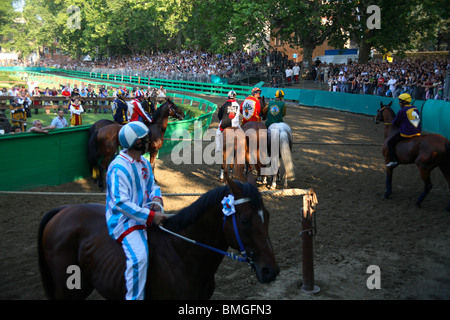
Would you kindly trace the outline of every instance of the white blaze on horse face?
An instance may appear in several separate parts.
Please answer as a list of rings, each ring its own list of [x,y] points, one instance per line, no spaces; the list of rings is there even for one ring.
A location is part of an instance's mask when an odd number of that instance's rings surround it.
[[[259,215],[262,221],[263,224],[264,222],[264,214],[262,209],[259,209],[258,211],[258,215]]]

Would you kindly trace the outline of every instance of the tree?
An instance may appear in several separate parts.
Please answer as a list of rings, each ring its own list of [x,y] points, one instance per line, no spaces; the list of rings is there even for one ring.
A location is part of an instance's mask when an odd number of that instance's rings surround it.
[[[391,52],[395,50],[401,53],[415,47],[420,46],[420,38],[423,42],[428,40],[435,44],[440,31],[443,36],[448,35],[448,21],[449,15],[448,10],[441,10],[447,7],[445,4],[449,0],[380,0],[376,1],[370,0],[361,0],[356,3],[354,11],[355,18],[349,29],[352,39],[358,43],[360,51],[359,56],[359,62],[366,63],[369,59],[371,50],[375,49],[380,52]],[[367,8],[372,5],[376,5],[380,10],[381,23],[380,28],[368,28],[367,21],[373,13],[367,12]]]
[[[312,61],[313,50],[327,40],[333,45],[338,47],[342,47],[349,36],[345,31],[351,23],[352,13],[353,1],[332,0],[325,1],[317,0],[289,0],[279,1],[271,0],[271,9],[268,15],[271,25],[271,31],[272,37],[278,37],[282,41],[291,45],[291,47],[298,46],[303,48],[303,62],[309,65],[313,64]]]

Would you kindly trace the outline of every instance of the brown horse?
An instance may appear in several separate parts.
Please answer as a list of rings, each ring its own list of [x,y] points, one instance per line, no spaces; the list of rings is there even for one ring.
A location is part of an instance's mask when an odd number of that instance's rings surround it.
[[[98,179],[98,185],[102,191],[104,188],[104,173],[107,169],[110,163],[115,156],[119,147],[118,134],[122,126],[114,122],[108,124],[111,120],[101,119],[90,128],[94,127],[88,142],[88,159],[93,175],[94,181]],[[154,174],[155,166],[155,162],[158,151],[162,146],[164,141],[164,136],[169,120],[169,116],[175,117],[180,120],[184,120],[184,113],[171,99],[167,98],[165,103],[160,106],[155,112],[152,119],[152,123],[147,125],[150,131],[150,139],[146,150],[150,152],[150,160]]]
[[[222,137],[223,141],[222,146],[222,161],[221,168],[220,181],[224,181],[224,175],[232,176],[233,171],[235,163],[238,169],[238,165],[245,165],[245,154],[246,150],[245,139],[245,135],[244,131],[240,128],[234,127],[229,127],[224,129],[222,133]],[[244,181],[243,170],[238,170],[238,180]],[[228,174],[228,166],[230,169],[230,174]]]
[[[254,180],[249,183],[234,182],[227,178],[228,184],[209,191],[192,204],[166,220],[162,228],[153,225],[147,229],[148,235],[149,261],[145,299],[210,299],[215,289],[215,274],[224,256],[237,258],[225,250],[229,247],[240,250],[242,255],[238,259],[249,263],[255,271],[258,281],[265,283],[273,281],[279,272],[279,267],[275,259],[268,232],[269,224],[269,213],[265,207],[261,195],[255,185]],[[99,294],[108,299],[124,299],[126,293],[125,276],[126,257],[121,246],[109,236],[105,216],[105,206],[97,204],[79,204],[60,207],[52,210],[45,215],[40,224],[38,238],[39,267],[46,295],[51,299],[85,299],[95,289]],[[222,211],[226,210],[221,203],[230,193],[234,195],[236,212],[226,217]],[[72,268],[79,270],[80,285],[79,289],[69,289],[67,285]],[[249,277],[243,273],[242,277]]]
[[[395,149],[400,164],[410,164],[415,163],[419,169],[420,175],[424,183],[424,189],[416,201],[416,206],[420,206],[429,192],[432,188],[432,184],[430,178],[431,172],[434,168],[439,167],[450,188],[450,141],[441,135],[437,134],[423,134],[420,136],[403,140],[396,144]],[[386,165],[390,160],[387,144],[390,135],[395,133],[398,129],[390,125],[395,117],[394,111],[390,108],[390,104],[386,105],[381,104],[381,108],[379,109],[375,118],[375,123],[383,122],[385,125],[385,140],[382,149]],[[392,187],[393,167],[386,167],[386,189],[384,197],[388,198],[392,192]],[[450,200],[446,209],[450,213]]]
[[[266,176],[262,174],[262,168],[266,166],[268,162],[267,143],[267,130],[265,124],[259,121],[251,121],[244,124],[242,127],[245,137],[245,165],[237,162],[235,171],[236,171],[237,176],[240,180],[244,179],[245,175],[252,171],[254,165],[257,172],[258,180],[260,180],[263,176],[263,183],[266,183]],[[244,174],[244,170],[247,172]]]
[[[264,123],[259,121],[251,121],[244,124],[242,128],[245,138],[245,157],[244,155],[245,164],[240,161],[236,161],[236,167],[235,171],[238,179],[244,181],[246,176],[252,169],[254,165],[258,175],[258,179],[261,179],[261,169],[266,166],[268,153],[267,152],[267,129]],[[261,110],[259,115],[262,120],[266,119],[267,112],[266,107],[265,97],[262,95],[259,99]],[[238,142],[235,146],[234,154],[239,156],[240,149],[237,147],[240,146]],[[266,182],[266,178],[264,175],[263,182],[264,184]],[[242,141],[242,139],[238,139],[238,141]],[[263,147],[261,150],[260,146]]]

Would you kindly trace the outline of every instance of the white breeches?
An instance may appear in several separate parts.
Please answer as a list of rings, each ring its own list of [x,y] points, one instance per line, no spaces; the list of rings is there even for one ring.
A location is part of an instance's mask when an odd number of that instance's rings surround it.
[[[126,297],[127,300],[143,300],[147,275],[148,261],[148,253],[147,234],[146,230],[135,230],[125,237],[122,242],[122,246],[125,252],[127,260],[126,261],[126,267],[125,276],[127,292]]]

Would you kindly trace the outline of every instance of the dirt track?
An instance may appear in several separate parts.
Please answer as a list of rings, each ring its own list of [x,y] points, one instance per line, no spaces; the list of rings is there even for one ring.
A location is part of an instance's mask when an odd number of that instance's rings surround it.
[[[383,200],[385,176],[381,150],[383,131],[381,125],[375,125],[370,117],[317,108],[304,107],[291,104],[286,119],[293,131],[296,180],[290,183],[289,188],[313,188],[318,197],[317,217],[317,234],[314,239],[315,282],[321,289],[320,294],[313,296],[301,294],[302,272],[300,208],[302,204],[302,197],[286,197],[264,196],[265,205],[271,213],[270,235],[281,270],[277,280],[269,284],[260,284],[248,266],[225,259],[216,274],[217,286],[212,299],[450,299],[450,214],[444,211],[449,195],[448,188],[438,169],[432,172],[434,186],[420,210],[413,205],[423,187],[415,165],[401,166],[395,170],[392,200]],[[0,299],[45,299],[38,271],[36,237],[40,219],[49,210],[62,204],[105,201],[102,197],[84,196],[0,196],[0,222],[2,229],[0,236]],[[167,156],[157,162],[156,175],[163,192],[204,192],[222,184],[218,181],[219,167],[202,165],[174,165]],[[34,191],[84,192],[99,192],[90,179],[85,179],[56,187],[40,188]],[[371,264],[381,268],[381,289],[368,290],[366,283],[369,276],[366,271]],[[196,197],[165,197],[166,210],[174,212],[194,201]],[[217,128],[217,118],[213,118],[212,128]]]

